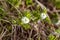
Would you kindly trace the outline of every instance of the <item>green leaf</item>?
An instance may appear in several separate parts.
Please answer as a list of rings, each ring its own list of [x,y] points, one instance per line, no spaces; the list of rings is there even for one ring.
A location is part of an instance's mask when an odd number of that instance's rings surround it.
[[[27,6],[32,4],[32,0],[26,0],[26,4]]]
[[[0,18],[3,18],[7,15],[5,11],[1,6],[0,8]]]
[[[60,28],[55,31],[60,34]]]
[[[31,19],[31,13],[28,9],[27,11],[25,11],[23,15],[30,19]]]
[[[22,25],[25,30],[31,29],[31,26],[28,24],[24,24]]]
[[[10,26],[5,27],[7,28],[10,33],[12,31],[12,27]]]
[[[18,8],[21,3],[21,0],[7,0],[8,4],[10,2],[12,4],[16,7]]]
[[[60,8],[60,2],[56,2],[55,4],[56,8]]]
[[[32,20],[35,21],[39,20],[40,18],[40,11],[38,10],[33,10],[32,13]]]
[[[16,24],[16,20],[12,20],[12,23],[15,24]]]
[[[54,38],[57,38],[53,35],[51,33],[48,37],[49,40],[57,40]]]
[[[16,18],[11,20],[13,24],[21,25],[21,20],[22,19]]]
[[[51,21],[49,17],[46,17],[43,21],[47,23],[51,24]]]
[[[60,10],[60,0],[53,0],[52,2],[58,10],[59,8]]]
[[[51,19],[53,20],[51,20],[53,24],[57,23],[58,21],[58,17],[57,13],[53,13],[51,16],[52,18]]]

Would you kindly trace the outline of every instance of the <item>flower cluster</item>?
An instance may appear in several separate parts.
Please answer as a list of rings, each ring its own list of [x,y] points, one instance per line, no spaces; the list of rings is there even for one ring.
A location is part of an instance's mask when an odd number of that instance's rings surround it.
[[[22,17],[22,19],[21,19],[24,24],[25,24],[29,23],[30,19],[26,17]],[[41,18],[44,19],[49,16],[46,15],[48,14],[43,13],[41,13]]]

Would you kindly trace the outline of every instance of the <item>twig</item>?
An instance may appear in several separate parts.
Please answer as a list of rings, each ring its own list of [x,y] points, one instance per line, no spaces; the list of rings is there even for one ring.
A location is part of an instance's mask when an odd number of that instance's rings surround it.
[[[43,9],[47,8],[41,3],[37,0],[34,1],[40,5],[42,9]]]
[[[0,34],[0,39],[2,39],[8,30],[6,28],[6,30],[3,34],[3,31],[1,35]]]
[[[0,19],[1,22],[1,20],[9,23],[10,23],[8,20]]]
[[[42,3],[37,0],[34,1],[39,4],[39,5],[42,9],[42,10],[46,9],[48,12],[53,13],[52,11],[51,11],[42,4]]]
[[[22,17],[21,11],[17,9],[14,5],[9,2],[8,3],[12,5],[12,8],[13,6]]]
[[[5,11],[8,11],[7,9],[8,9],[6,2],[4,0],[3,1],[1,1],[1,3],[4,9],[5,9]],[[4,1],[4,2],[3,2]]]
[[[31,38],[33,29],[31,29],[31,32],[29,34],[29,38]]]

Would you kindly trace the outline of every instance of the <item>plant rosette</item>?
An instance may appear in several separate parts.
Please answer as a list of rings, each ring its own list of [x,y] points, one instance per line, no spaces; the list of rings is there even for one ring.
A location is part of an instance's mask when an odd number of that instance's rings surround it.
[[[51,24],[51,21],[47,13],[41,13],[41,17],[40,15],[41,20],[42,20],[47,23]]]
[[[31,28],[30,24],[29,26],[30,19],[29,18],[25,16],[26,17],[22,17],[21,22],[22,22],[21,26],[26,30]]]

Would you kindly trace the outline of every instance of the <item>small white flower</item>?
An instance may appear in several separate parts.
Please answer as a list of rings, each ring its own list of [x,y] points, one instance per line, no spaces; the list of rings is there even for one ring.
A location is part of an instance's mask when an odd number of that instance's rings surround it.
[[[44,19],[47,17],[47,14],[43,13],[41,13],[41,18]]]
[[[29,23],[29,19],[27,17],[23,17],[22,20],[23,23],[25,24]]]
[[[56,25],[60,25],[60,19],[56,24]]]

